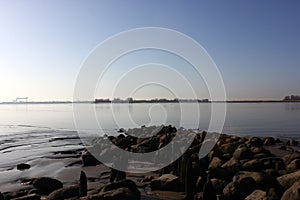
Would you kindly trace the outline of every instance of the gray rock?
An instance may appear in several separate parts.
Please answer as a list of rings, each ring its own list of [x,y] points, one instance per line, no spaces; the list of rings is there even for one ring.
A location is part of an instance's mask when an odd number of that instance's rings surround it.
[[[47,195],[54,191],[63,187],[63,183],[58,180],[52,178],[46,177],[40,177],[42,178],[38,178],[33,181],[33,186],[37,189],[38,189],[40,194],[44,194]]]
[[[300,198],[300,182],[299,181],[295,182],[288,190],[286,190],[281,199],[282,200],[299,200]]]

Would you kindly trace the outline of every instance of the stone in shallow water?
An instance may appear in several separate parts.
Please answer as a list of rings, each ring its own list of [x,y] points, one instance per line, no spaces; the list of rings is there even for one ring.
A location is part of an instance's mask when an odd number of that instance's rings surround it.
[[[22,163],[17,165],[17,169],[22,171],[23,170],[30,169],[31,166],[28,164]]]

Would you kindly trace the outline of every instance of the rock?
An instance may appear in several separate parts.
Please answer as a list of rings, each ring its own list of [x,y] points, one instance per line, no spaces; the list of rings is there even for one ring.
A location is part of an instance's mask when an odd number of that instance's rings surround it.
[[[267,198],[267,193],[264,191],[260,190],[256,190],[254,191],[250,194],[250,195],[245,198],[245,200],[269,200],[268,196]]]
[[[262,158],[261,161],[263,163],[264,169],[269,169],[282,170],[286,168],[284,167],[286,167],[284,162],[281,158],[273,157],[269,157],[267,158]]]
[[[139,182],[143,183],[152,181],[154,178],[154,177],[150,175],[151,176],[146,176]]]
[[[87,179],[86,174],[82,171],[81,170],[79,185],[79,196],[82,197],[87,196]]]
[[[208,167],[209,171],[210,169],[214,169],[220,167],[222,167],[220,166],[224,163],[223,162],[220,158],[216,157],[214,157],[210,163]]]
[[[272,137],[268,137],[264,139],[264,145],[269,146],[275,145],[276,144],[276,140]]]
[[[46,177],[40,177],[42,178],[38,178],[33,181],[33,186],[37,189],[38,189],[40,194],[44,194],[47,195],[54,191],[55,190],[59,189],[63,187],[63,183],[58,180],[52,178]]]
[[[17,169],[22,171],[23,170],[30,169],[31,166],[28,164],[22,163],[17,165]]]
[[[296,171],[300,169],[300,159],[295,159],[291,162],[290,163],[287,167],[286,166],[287,171],[292,172]]]
[[[239,160],[246,159],[251,159],[253,155],[252,151],[249,148],[243,147],[239,148],[237,148],[234,153],[233,156],[235,158]]]
[[[207,173],[209,173],[209,177],[212,178],[220,179],[223,180],[228,181],[230,182],[232,178],[232,177],[235,173],[230,172],[229,173],[227,169],[219,168],[214,168],[216,169],[212,169]]]
[[[124,180],[123,180],[111,183],[106,185],[101,189],[100,194],[100,195],[105,196],[123,196],[127,198],[127,196],[131,196],[135,198],[133,199],[139,199],[140,197],[140,192],[137,188],[136,184],[131,180],[126,179]],[[122,199],[124,198],[119,198]],[[109,193],[106,193],[107,192]]]
[[[269,158],[254,159],[247,162],[243,164],[243,170],[248,171],[260,171],[266,169],[273,169],[280,170],[285,169],[285,165],[282,159],[274,157],[267,157]]]
[[[265,190],[270,188],[274,186],[276,186],[277,182],[276,179],[270,176],[265,173],[261,172],[256,172],[240,171],[233,177],[233,181],[239,181],[243,179],[248,177],[253,178],[253,179],[256,183],[256,188],[259,189]]]
[[[48,195],[48,200],[61,200],[73,197],[77,197],[78,199],[79,195],[79,188],[76,184],[75,186],[68,186],[54,191]]]
[[[253,147],[253,146],[257,147],[261,147],[263,144],[263,142],[261,138],[257,137],[251,137],[251,139],[250,137],[246,143],[246,146],[249,147]]]
[[[289,165],[290,163],[291,162],[295,159],[300,159],[300,153],[295,153],[297,152],[286,155],[282,158],[286,165]]]
[[[23,197],[27,196],[27,191],[22,190],[20,191],[5,193],[4,198],[6,200],[14,199],[16,198]]]
[[[227,170],[228,172],[229,173],[234,174],[242,168],[242,165],[240,161],[234,158],[232,158],[221,166],[222,168]]]
[[[291,139],[287,141],[286,144],[288,146],[296,146],[300,143],[299,142],[293,139]]]
[[[209,180],[204,184],[203,195],[203,200],[217,200],[216,193],[214,190],[214,189],[210,180]]]
[[[138,195],[134,192],[129,189],[130,188],[123,187],[121,188],[119,188],[105,192],[89,196],[84,198],[80,198],[80,200],[119,200],[138,200],[140,199],[140,195]]]
[[[224,189],[226,185],[226,181],[219,179],[212,179],[210,180],[213,188],[216,194],[221,194],[223,193],[223,189]]]
[[[165,174],[156,179],[152,180],[150,186],[152,190],[163,190],[174,191],[178,191],[180,187],[180,184],[179,177],[176,176],[172,174]]]
[[[242,178],[241,180],[232,182],[227,185],[226,186],[223,191],[225,197],[229,198],[230,199],[242,200],[243,199],[252,193],[255,189],[256,183],[253,178],[247,177],[246,178]]]
[[[13,200],[40,200],[41,199],[39,195],[35,194],[31,194],[21,197],[11,199]]]
[[[277,188],[270,188],[267,193],[268,195],[269,200],[279,200],[282,195],[283,191],[284,192],[281,187],[280,189]]]
[[[84,166],[95,166],[100,163],[99,162],[89,151],[87,151],[83,153],[81,157],[82,161]]]
[[[299,200],[300,198],[300,182],[299,181],[295,182],[288,190],[286,190],[281,199],[282,200]]]
[[[300,170],[289,174],[288,174],[278,177],[277,180],[282,187],[286,188],[286,189],[291,187],[295,182],[300,181]]]
[[[254,159],[252,160],[251,160],[243,164],[243,170],[250,171],[261,171],[263,166],[263,165],[260,159]]]

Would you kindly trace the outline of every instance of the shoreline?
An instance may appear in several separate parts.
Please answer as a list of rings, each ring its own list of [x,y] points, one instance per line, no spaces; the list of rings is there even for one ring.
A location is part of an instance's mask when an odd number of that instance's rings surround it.
[[[237,100],[217,101],[199,101],[195,100],[189,101],[182,100],[184,101],[179,100],[178,102],[174,101],[168,101],[164,102],[158,101],[139,100],[135,102],[104,102],[84,101],[77,102],[67,101],[51,101],[31,102],[0,102],[0,105],[29,105],[34,104],[32,105],[41,104],[149,104],[160,103],[164,104],[181,103],[200,103],[198,104],[206,103],[204,104],[211,103],[260,103],[300,103],[300,100],[286,101],[288,100]]]
[[[278,185],[270,185],[270,188],[258,188],[260,193],[265,192],[265,195],[271,195],[270,189],[274,188],[281,192],[276,196],[281,196],[289,189],[282,187],[278,178],[289,174],[296,173],[300,181],[300,173],[299,168],[291,169],[291,163],[295,164],[300,160],[299,143],[299,138],[296,140],[281,139],[269,137],[246,137],[221,134],[214,148],[206,157],[194,162],[203,164],[190,167],[197,169],[195,174],[186,174],[183,169],[179,170],[178,165],[186,166],[187,162],[183,158],[192,158],[185,153],[174,163],[162,170],[145,174],[127,174],[126,178],[133,181],[140,193],[142,199],[163,199],[167,197],[170,199],[184,199],[186,194],[186,181],[191,182],[190,188],[195,188],[196,191],[187,191],[195,196],[206,195],[209,190],[212,195],[221,195],[225,198],[242,198],[234,196],[239,189],[234,186],[241,184],[237,179],[244,179],[240,175],[246,172],[249,181],[263,175],[275,181]],[[110,184],[109,180],[111,173],[110,169],[94,160],[87,150],[81,149],[70,149],[64,151],[52,152],[45,156],[28,161],[23,163],[31,166],[27,169],[19,170],[17,166],[12,166],[8,167],[4,174],[17,174],[14,179],[9,181],[5,184],[0,185],[0,191],[4,196],[17,197],[24,197],[30,195],[39,196],[36,198],[44,198],[48,195],[41,194],[32,184],[33,178],[46,177],[50,177],[58,180],[62,182],[66,191],[70,185],[78,185],[81,170],[86,173],[88,189],[86,199],[96,195],[102,195],[100,189]],[[199,145],[203,145],[204,139],[204,133],[202,132],[197,134],[197,139],[193,145],[197,149]],[[117,144],[125,138],[111,135],[111,139]],[[132,150],[138,152],[146,146],[141,146],[137,142],[137,148]],[[213,189],[207,190],[207,183],[212,184]],[[159,132],[155,137],[160,138],[165,135]],[[259,167],[261,159],[267,163]],[[144,130],[143,131],[151,127],[145,127],[134,131]],[[174,187],[165,187],[169,184],[175,184]],[[289,155],[295,159],[288,159]],[[202,170],[201,166],[207,166]],[[244,194],[250,195],[249,191]],[[168,132],[169,128],[164,128]],[[269,167],[264,169],[265,165]],[[184,177],[190,177],[185,180]],[[164,175],[164,179],[160,177]],[[197,181],[194,177],[197,176]]]

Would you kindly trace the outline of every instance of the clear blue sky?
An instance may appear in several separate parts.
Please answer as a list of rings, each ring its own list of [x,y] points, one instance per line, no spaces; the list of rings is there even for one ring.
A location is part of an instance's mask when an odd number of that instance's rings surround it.
[[[221,71],[227,92],[228,99],[279,99],[288,94],[300,94],[300,2],[296,0],[280,1],[276,0],[228,1],[159,1],[148,1],[144,0],[128,1],[75,1],[46,0],[42,1],[22,0],[0,0],[0,101],[10,101],[17,97],[28,96],[32,101],[47,100],[72,100],[74,84],[82,63],[92,49],[98,44],[110,36],[129,29],[141,27],[153,26],[169,28],[182,32],[198,41],[209,53]]]

